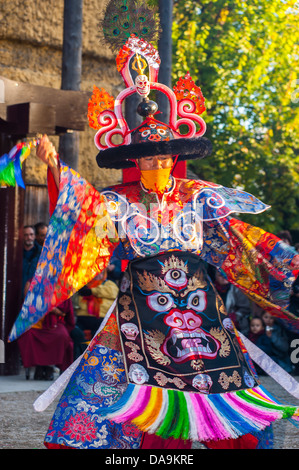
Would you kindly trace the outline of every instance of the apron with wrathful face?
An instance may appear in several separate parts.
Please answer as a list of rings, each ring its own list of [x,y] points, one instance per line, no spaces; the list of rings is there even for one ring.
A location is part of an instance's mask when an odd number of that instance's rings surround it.
[[[260,212],[264,208],[262,203],[243,193],[202,182],[175,180],[161,202],[153,194],[144,192],[139,183],[111,188],[105,192],[107,211],[116,229],[120,242],[113,254],[129,263],[119,286],[118,302],[107,315],[100,330],[91,342],[71,377],[58,405],[46,437],[46,446],[63,445],[84,448],[139,448],[142,431],[162,437],[205,442],[236,438],[263,430],[275,420],[299,415],[298,407],[280,404],[258,384],[254,367],[239,334],[226,312],[222,301],[206,273],[205,262],[221,268],[231,281],[264,303],[272,299],[283,299],[291,272],[286,269],[284,278],[276,260],[278,249],[271,236],[259,229],[227,216],[233,212]]]
[[[121,397],[110,406],[101,409],[100,416],[117,424],[131,423],[137,426],[139,430],[165,438],[169,437],[202,441],[229,439],[260,431],[270,424],[282,409],[259,386],[255,370],[237,331],[227,314],[221,298],[207,275],[204,261],[196,254],[174,250],[130,262],[121,281],[116,314],[127,386]]]
[[[138,385],[146,385],[187,392],[216,393],[245,389],[256,385],[256,381],[245,359],[233,326],[225,310],[222,300],[207,276],[204,262],[196,254],[174,251],[156,256],[134,261],[130,263],[121,283],[118,304],[118,322],[128,382]]]

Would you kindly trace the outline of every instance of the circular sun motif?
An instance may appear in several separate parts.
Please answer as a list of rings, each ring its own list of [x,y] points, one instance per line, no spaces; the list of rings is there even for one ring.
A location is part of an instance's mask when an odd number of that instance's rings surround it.
[[[98,358],[94,356],[92,356],[88,358],[88,361],[87,361],[90,366],[96,366],[99,362]]]

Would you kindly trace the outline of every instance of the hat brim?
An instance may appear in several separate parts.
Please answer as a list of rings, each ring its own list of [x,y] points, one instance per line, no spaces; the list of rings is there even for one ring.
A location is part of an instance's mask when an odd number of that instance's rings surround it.
[[[99,152],[96,158],[97,163],[100,168],[121,169],[135,167],[135,164],[132,160],[138,159],[143,157],[159,155],[169,155],[178,156],[178,161],[182,161],[192,159],[200,159],[212,154],[212,145],[208,138],[202,137],[197,138],[182,138],[166,141],[152,142],[148,142],[133,144],[119,146],[106,149]]]

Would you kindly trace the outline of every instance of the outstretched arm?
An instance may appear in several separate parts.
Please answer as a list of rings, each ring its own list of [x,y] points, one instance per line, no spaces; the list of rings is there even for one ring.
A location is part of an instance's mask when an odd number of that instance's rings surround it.
[[[44,135],[41,139],[36,152],[37,157],[46,164],[47,164],[52,173],[57,189],[59,189],[59,169],[58,162],[57,153],[54,146],[50,141],[47,135]]]

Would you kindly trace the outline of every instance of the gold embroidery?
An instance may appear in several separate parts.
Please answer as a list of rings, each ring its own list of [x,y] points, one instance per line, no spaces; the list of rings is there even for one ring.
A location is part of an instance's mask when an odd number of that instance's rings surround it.
[[[236,371],[234,371],[231,377],[227,377],[229,376],[227,374],[223,372],[221,373],[218,381],[222,387],[222,388],[226,390],[229,388],[229,384],[232,383],[233,383],[238,387],[240,387],[242,382],[242,380],[238,372]]]
[[[231,349],[228,338],[224,330],[220,330],[219,326],[218,328],[213,328],[210,330],[210,334],[221,343],[221,347],[219,351],[219,355],[222,357],[227,357],[230,353]]]
[[[186,273],[188,273],[188,268],[187,263],[182,260],[180,260],[173,255],[169,258],[164,261],[161,273],[164,274],[168,271],[172,269],[180,269]]]
[[[227,312],[225,306],[221,297],[218,292],[214,289],[214,291],[216,295],[216,302],[217,310],[218,310],[220,314],[227,316]]]
[[[137,272],[139,285],[140,286],[142,290],[149,291],[157,290],[162,293],[164,292],[171,293],[175,296],[177,297],[178,293],[168,287],[164,280],[144,271],[143,275]]]
[[[196,289],[204,289],[207,285],[206,281],[204,279],[203,273],[201,272],[197,273],[193,276],[193,277],[188,280],[188,283],[186,288],[182,294],[182,297],[186,296],[190,291],[194,291]]]
[[[173,378],[175,379],[168,378],[163,374],[160,372],[158,372],[154,377],[154,378],[160,386],[165,386],[169,381],[169,383],[173,383],[177,388],[182,389],[187,385],[179,378],[177,377]]]
[[[177,297],[179,294],[168,286],[164,280],[144,271],[143,275],[137,273],[138,277],[138,281],[141,288],[146,291],[152,291],[157,290],[162,293],[170,293]],[[184,297],[191,291],[191,292],[198,288],[201,289],[205,288],[207,284],[204,280],[203,273],[196,273],[193,277],[188,280],[187,287],[181,295]]]
[[[143,360],[144,359],[143,356],[138,353],[137,350],[140,350],[140,347],[136,344],[132,342],[125,342],[125,346],[126,346],[129,348],[131,348],[131,353],[128,354],[128,358],[133,361],[135,362],[139,362]]]
[[[169,365],[171,361],[169,357],[165,356],[161,351],[160,349],[160,345],[164,342],[165,338],[164,334],[157,330],[155,330],[148,332],[145,336],[145,340],[148,346],[148,349],[152,357],[158,364],[163,365]]]
[[[131,303],[131,299],[129,296],[123,295],[119,300],[119,304],[123,306],[124,308],[124,309],[120,314],[121,317],[126,320],[129,321],[134,317],[135,313],[131,310],[129,308],[129,304]]]
[[[203,369],[204,367],[204,363],[202,359],[198,359],[196,360],[192,360],[190,364],[193,369],[199,371]]]

